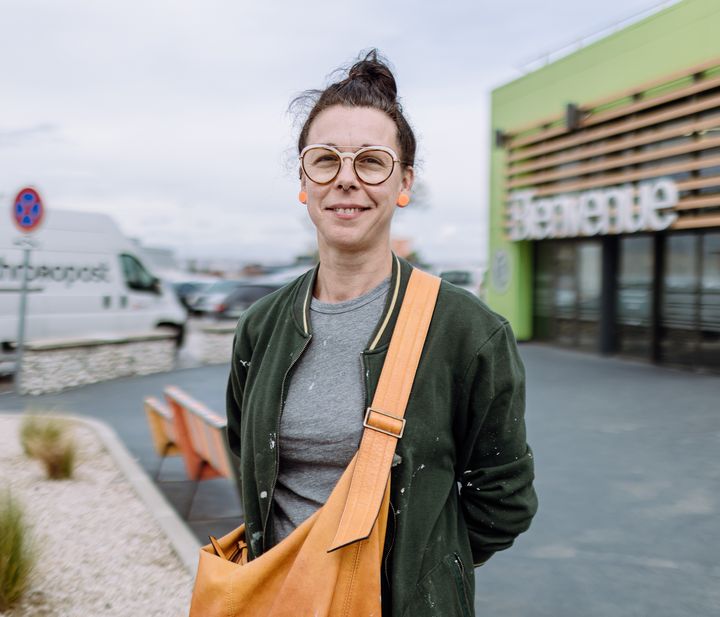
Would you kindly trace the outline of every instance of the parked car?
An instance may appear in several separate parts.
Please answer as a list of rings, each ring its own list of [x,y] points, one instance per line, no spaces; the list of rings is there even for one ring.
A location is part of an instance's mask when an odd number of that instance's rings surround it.
[[[481,269],[476,268],[470,269],[463,269],[443,270],[438,273],[439,277],[476,295],[482,297],[482,291],[483,273]]]
[[[181,303],[189,311],[194,303],[199,297],[214,282],[210,281],[174,281],[172,285],[176,295]]]
[[[236,319],[254,302],[264,296],[280,288],[283,283],[272,281],[267,281],[264,276],[262,279],[230,280],[219,281],[210,286],[201,296],[192,307],[192,311],[200,316],[213,317],[219,319]]]
[[[256,279],[258,282],[282,285],[289,283],[293,281],[300,276],[304,274],[309,270],[314,267],[312,264],[301,264],[303,265],[292,266],[279,268],[273,272],[261,277],[261,279]]]
[[[248,281],[240,286],[228,295],[224,301],[217,308],[216,317],[219,319],[238,319],[242,313],[256,301],[282,287],[282,283],[273,283],[269,282],[263,283],[257,283]]]
[[[190,312],[196,315],[212,315],[217,312],[217,309],[228,296],[232,292],[236,290],[243,282],[243,280],[220,280],[211,284],[190,301]]]

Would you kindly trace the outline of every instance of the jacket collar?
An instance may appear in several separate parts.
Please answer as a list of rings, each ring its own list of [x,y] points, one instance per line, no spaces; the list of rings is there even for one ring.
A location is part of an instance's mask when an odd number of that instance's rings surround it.
[[[389,344],[413,266],[393,253],[392,271],[389,291],[382,316],[368,344],[367,351],[380,350],[386,348]],[[301,276],[296,287],[293,302],[293,316],[296,326],[305,337],[309,337],[312,333],[310,318],[310,303],[319,267],[319,263],[315,268]]]

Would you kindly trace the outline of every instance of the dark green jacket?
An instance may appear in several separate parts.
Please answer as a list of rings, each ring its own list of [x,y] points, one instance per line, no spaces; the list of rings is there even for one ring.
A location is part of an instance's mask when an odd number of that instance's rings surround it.
[[[538,505],[533,488],[533,457],[526,443],[524,417],[524,371],[509,324],[471,294],[443,281],[405,416],[408,426],[398,443],[391,481],[391,506],[383,568],[383,613],[386,617],[473,616],[474,580],[472,565],[483,563],[495,552],[510,547],[516,536],[527,529]],[[278,429],[292,369],[312,339],[308,306],[317,268],[254,304],[241,318],[237,326],[227,399],[228,437],[233,452],[240,457],[242,498],[252,558],[273,546],[271,515],[274,489],[278,473]],[[412,266],[394,256],[391,284],[385,312],[362,358],[368,407],[373,397]],[[358,410],[359,423],[365,410]]]

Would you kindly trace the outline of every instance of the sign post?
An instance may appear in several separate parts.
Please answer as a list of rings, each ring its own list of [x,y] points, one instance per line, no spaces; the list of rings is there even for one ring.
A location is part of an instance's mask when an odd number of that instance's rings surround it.
[[[25,321],[27,302],[28,274],[31,250],[35,245],[34,241],[28,234],[36,230],[39,226],[44,216],[44,208],[41,198],[35,189],[27,187],[18,192],[12,206],[12,219],[16,226],[24,235],[16,240],[15,244],[23,248],[23,263],[22,267],[17,340],[16,345],[16,362],[14,378],[16,392],[19,390],[24,347],[25,327]]]

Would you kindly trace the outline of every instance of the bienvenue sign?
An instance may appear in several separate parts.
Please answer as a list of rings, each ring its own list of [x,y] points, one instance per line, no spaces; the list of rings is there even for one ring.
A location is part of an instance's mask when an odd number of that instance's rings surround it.
[[[574,193],[561,194],[546,198],[535,198],[535,190],[511,191],[508,205],[510,239],[516,241],[522,240],[632,233],[643,231],[658,231],[668,228],[677,218],[677,213],[672,210],[678,203],[678,188],[671,178],[660,178],[651,181]]]

